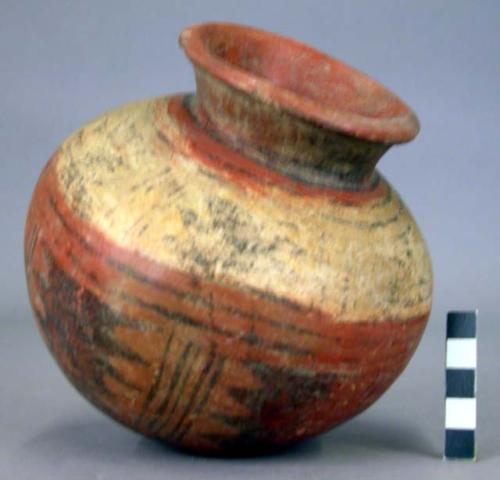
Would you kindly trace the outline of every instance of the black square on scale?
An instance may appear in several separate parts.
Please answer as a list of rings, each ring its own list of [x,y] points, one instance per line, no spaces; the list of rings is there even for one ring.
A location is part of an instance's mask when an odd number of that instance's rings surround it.
[[[451,398],[475,398],[475,370],[471,369],[446,369],[446,397]]]
[[[477,316],[475,311],[463,311],[461,312],[449,312],[447,318],[447,338],[476,338],[476,326]]]
[[[446,429],[445,448],[445,457],[449,459],[475,459],[475,430],[456,430]]]

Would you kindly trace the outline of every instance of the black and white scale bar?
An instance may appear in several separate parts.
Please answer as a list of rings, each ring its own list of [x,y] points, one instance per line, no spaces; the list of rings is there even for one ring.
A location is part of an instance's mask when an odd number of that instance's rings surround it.
[[[447,319],[446,358],[446,384],[445,427],[446,431],[445,438],[445,459],[467,459],[474,460],[476,456],[476,376],[477,354],[477,312],[467,312],[449,312]]]

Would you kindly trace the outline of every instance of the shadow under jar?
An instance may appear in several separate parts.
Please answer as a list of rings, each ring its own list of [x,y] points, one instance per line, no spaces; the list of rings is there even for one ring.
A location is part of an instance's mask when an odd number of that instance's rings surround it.
[[[256,29],[232,24],[215,23],[192,26],[181,33],[180,42],[195,69],[197,93],[160,97],[130,104],[109,112],[78,129],[57,150],[40,176],[29,211],[25,237],[26,268],[30,297],[43,338],[68,379],[92,403],[118,421],[142,433],[197,452],[246,454],[289,445],[332,428],[370,406],[396,379],[417,347],[431,308],[432,277],[430,260],[418,227],[396,192],[374,167],[390,145],[411,140],[418,132],[417,118],[401,100],[378,83],[345,64],[296,41]]]

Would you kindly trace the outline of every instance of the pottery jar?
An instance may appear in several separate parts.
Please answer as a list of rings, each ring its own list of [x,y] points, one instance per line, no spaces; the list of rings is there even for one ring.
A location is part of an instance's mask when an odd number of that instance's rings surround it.
[[[31,301],[43,338],[68,379],[95,406],[136,431],[197,452],[246,453],[288,445],[327,430],[366,409],[395,381],[416,349],[431,310],[431,263],[419,229],[399,195],[374,167],[391,145],[409,141],[419,132],[416,116],[399,98],[371,78],[341,62],[294,40],[248,27],[209,22],[185,29],[179,40],[194,68],[197,92],[148,99],[120,107],[83,126],[62,143],[44,169],[32,197],[25,233],[26,270]]]

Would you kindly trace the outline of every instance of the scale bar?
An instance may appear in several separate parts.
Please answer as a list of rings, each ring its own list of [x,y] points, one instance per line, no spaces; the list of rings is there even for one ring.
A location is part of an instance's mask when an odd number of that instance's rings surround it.
[[[476,396],[477,338],[477,312],[462,311],[464,312],[449,312],[447,319],[446,358],[446,391],[445,414],[445,447],[444,458],[451,459],[476,460],[476,419],[477,415]]]

